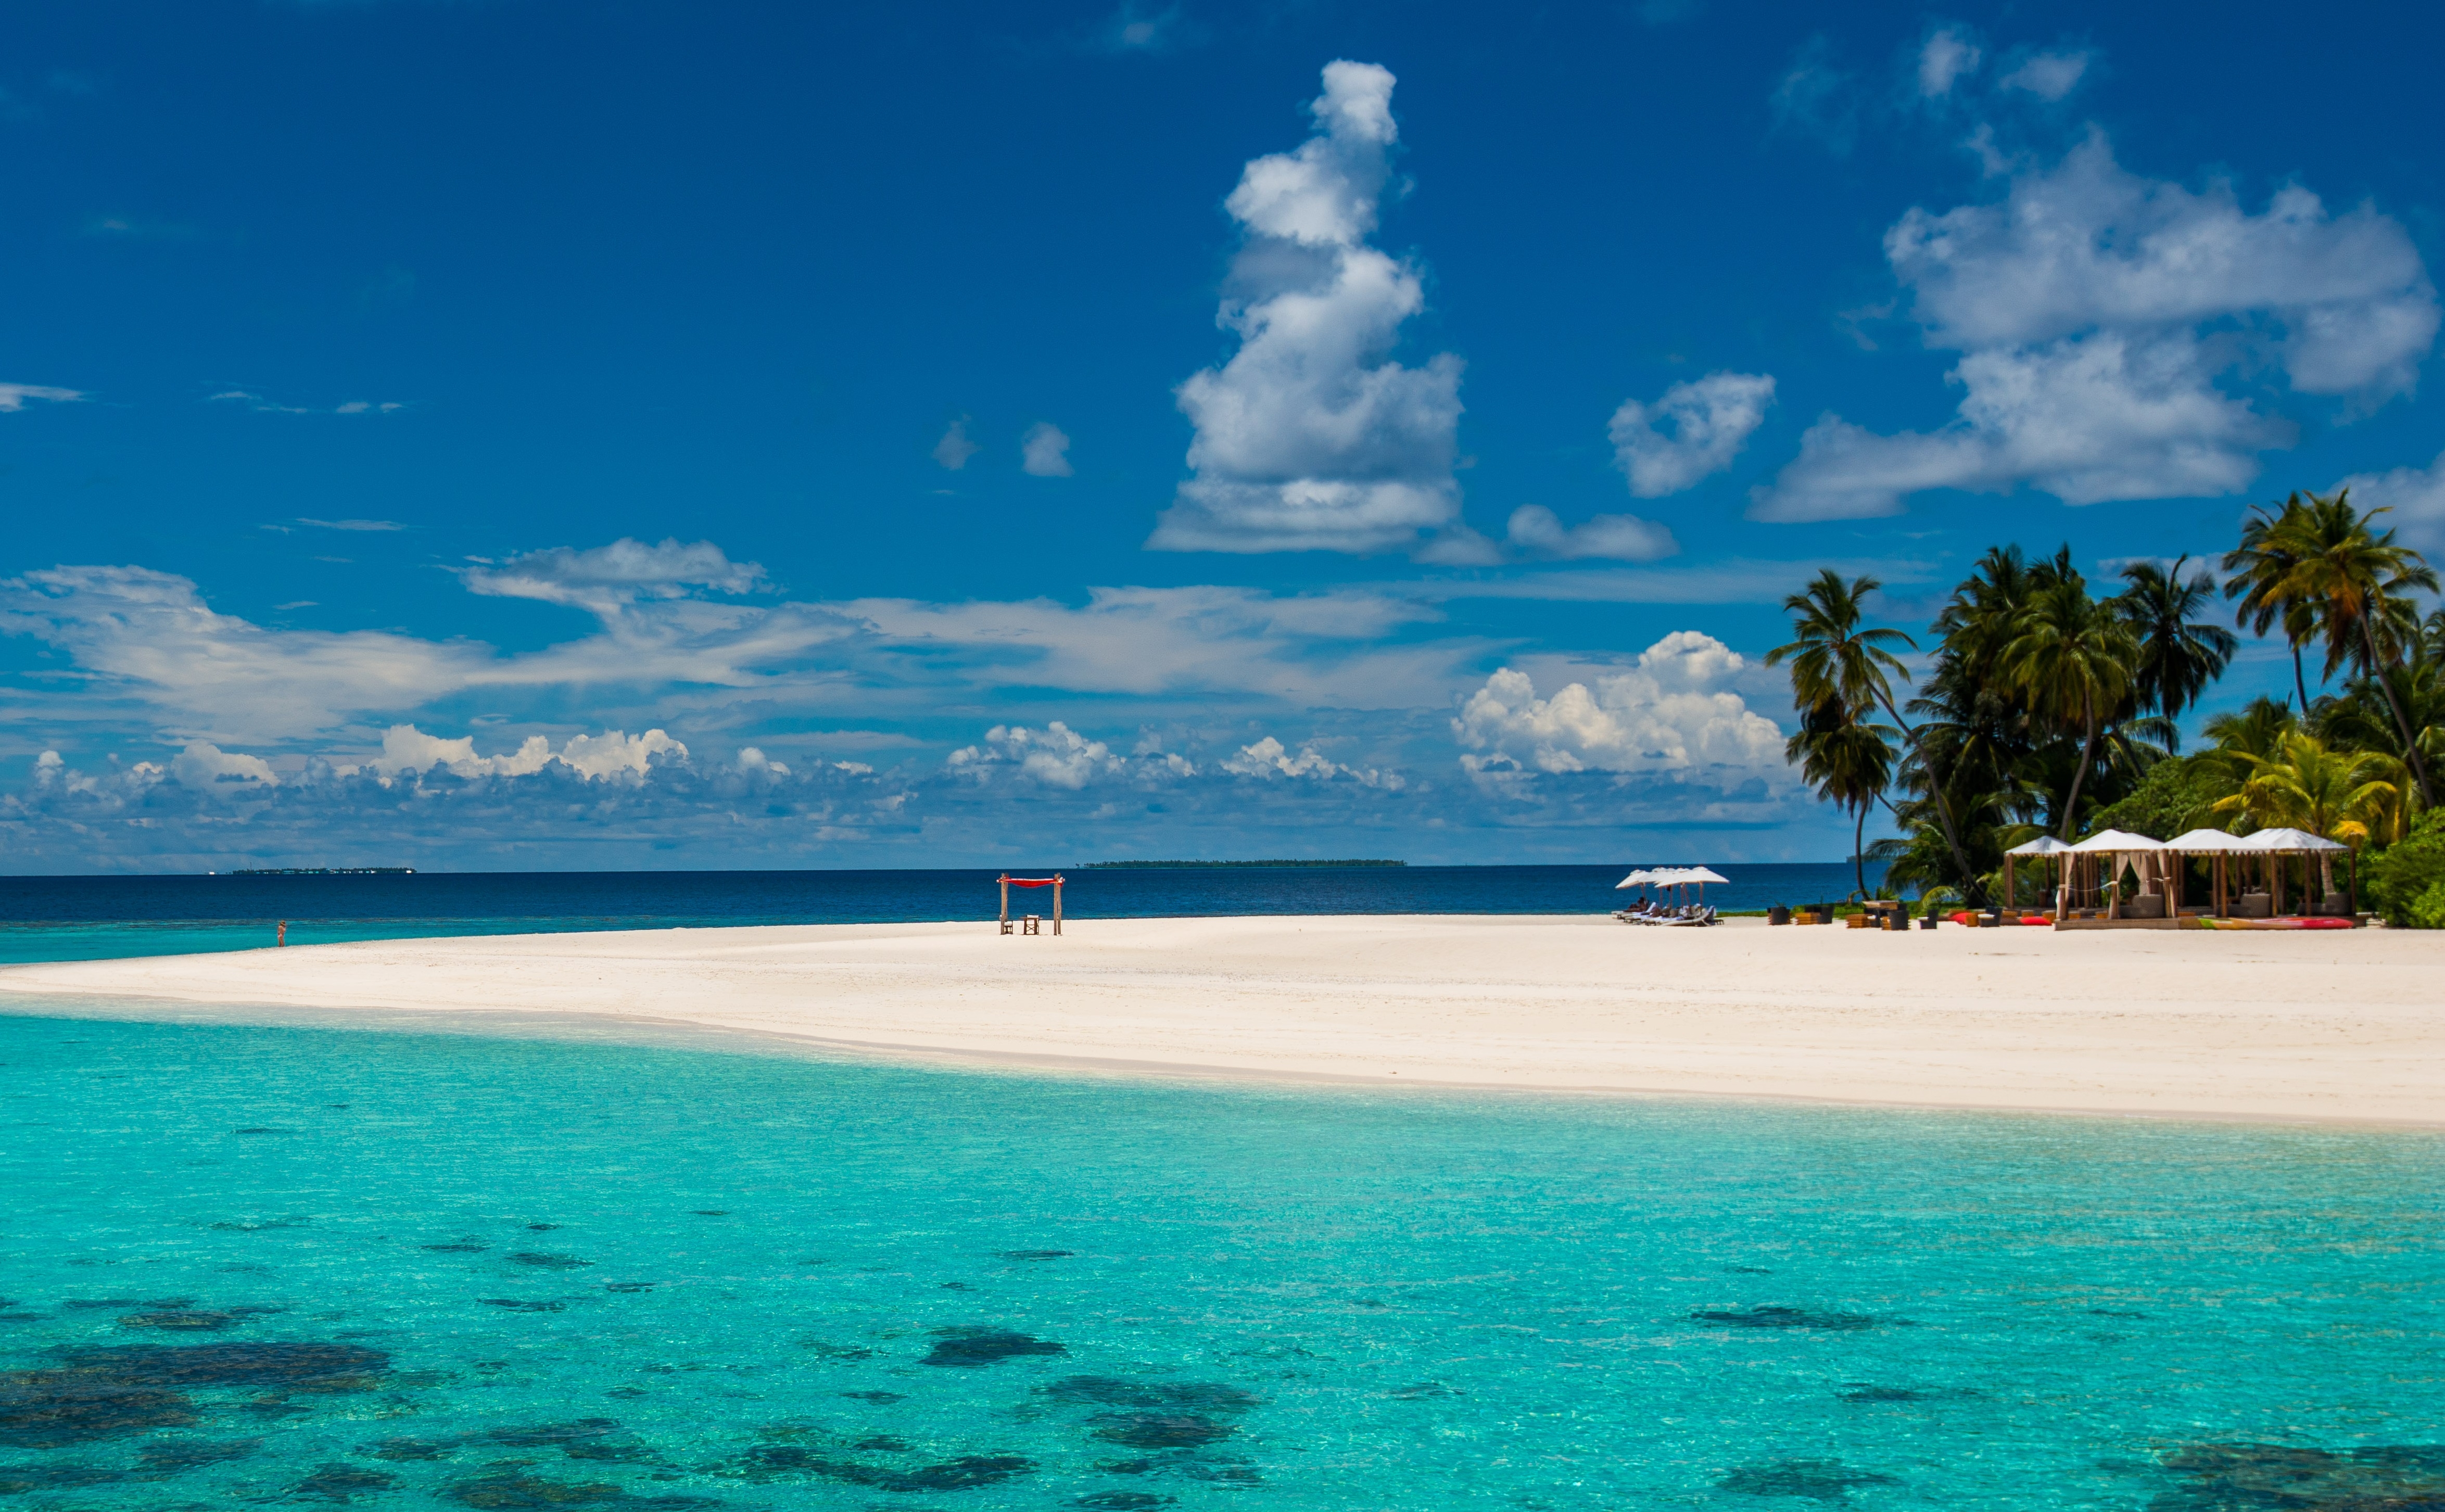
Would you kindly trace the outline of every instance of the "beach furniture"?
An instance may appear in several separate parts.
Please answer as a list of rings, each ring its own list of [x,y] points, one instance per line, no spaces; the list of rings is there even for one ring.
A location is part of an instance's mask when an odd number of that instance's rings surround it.
[[[1664,905],[1651,898],[1616,913],[1614,917],[1627,923],[1699,924],[1710,924],[1717,922],[1716,910],[1704,905],[1704,887],[1708,883],[1724,884],[1729,880],[1710,869],[1701,867],[1633,870],[1615,885],[1615,890],[1632,887],[1696,889],[1696,902],[1688,902],[1689,892],[1683,892],[1685,902],[1676,906]]]

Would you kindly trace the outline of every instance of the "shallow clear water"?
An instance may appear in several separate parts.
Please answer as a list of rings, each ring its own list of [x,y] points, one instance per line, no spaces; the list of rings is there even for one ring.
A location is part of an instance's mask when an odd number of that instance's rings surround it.
[[[1659,1101],[1572,1101],[1039,1077],[622,1044],[0,1016],[0,1490],[23,1507],[172,1508],[293,1499],[361,1505],[853,1508],[1355,1508],[2435,1506],[2348,1501],[2379,1485],[2445,1494],[2445,1458],[2397,1449],[2445,1438],[2445,1262],[2436,1212],[2445,1145],[2432,1136]]]

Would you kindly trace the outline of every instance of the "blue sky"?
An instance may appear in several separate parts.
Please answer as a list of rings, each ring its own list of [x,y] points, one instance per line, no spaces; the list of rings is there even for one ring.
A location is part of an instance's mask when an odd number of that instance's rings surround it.
[[[1132,855],[1379,854],[1423,861],[1836,859],[1850,835],[1782,770],[1778,600],[1822,563],[1879,575],[1893,621],[1913,629],[1979,551],[2005,539],[2093,563],[2221,551],[2249,503],[2352,479],[2424,547],[2445,547],[2445,429],[2433,389],[2441,181],[2432,20],[2402,10],[2236,13],[2230,7],[1801,7],[1683,0],[1582,7],[745,5],[111,0],[0,17],[0,865],[16,872],[376,863],[458,867],[1035,864]],[[2278,686],[2281,658],[2253,646],[2216,701]]]

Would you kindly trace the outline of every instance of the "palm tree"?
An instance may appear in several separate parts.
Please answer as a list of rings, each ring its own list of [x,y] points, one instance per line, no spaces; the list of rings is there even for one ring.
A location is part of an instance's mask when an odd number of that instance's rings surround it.
[[[2393,531],[2375,532],[2370,524],[2384,508],[2361,513],[2349,505],[2347,489],[2330,497],[2312,495],[2270,532],[2270,543],[2287,564],[2275,588],[2286,601],[2306,606],[2327,647],[2325,676],[2349,663],[2377,684],[2389,707],[2423,805],[2436,802],[2418,737],[2394,684],[2383,673],[2400,663],[2406,645],[2419,642],[2417,611],[2408,596],[2415,590],[2437,591],[2440,580],[2417,551],[2397,543]]]
[[[2005,675],[2028,696],[2033,708],[2081,737],[2081,756],[2073,770],[2061,819],[2061,838],[2070,842],[2077,829],[2079,793],[2094,760],[2100,723],[2128,694],[2140,646],[2123,618],[2090,596],[2083,582],[2059,582],[2033,594],[2001,657]]]
[[[2305,712],[2309,708],[2301,652],[2312,630],[2308,607],[2284,586],[2293,564],[2278,532],[2294,523],[2303,509],[2297,491],[2277,510],[2266,505],[2254,506],[2244,522],[2239,545],[2223,558],[2226,597],[2240,599],[2235,621],[2262,638],[2280,619],[2292,655],[2300,708]]]
[[[1817,789],[1820,797],[1856,814],[1854,856],[1856,886],[1864,897],[1864,820],[1890,785],[1893,774],[1893,728],[1860,719],[1874,709],[1853,709],[1829,700],[1804,712],[1800,729],[1786,743],[1786,759],[1801,765],[1803,779]]]
[[[1807,710],[1830,703],[1854,712],[1881,708],[1911,747],[1928,779],[1944,837],[1966,887],[1975,887],[1975,877],[1961,845],[1958,830],[1919,734],[1894,708],[1890,677],[1909,675],[1891,646],[1916,644],[1906,633],[1888,627],[1862,627],[1864,597],[1881,587],[1879,580],[1865,574],[1846,584],[1836,570],[1825,568],[1804,590],[1786,597],[1782,607],[1794,616],[1793,642],[1769,651],[1764,660],[1769,667],[1789,660],[1796,705]]]
[[[2238,650],[2238,638],[2230,631],[2198,618],[2216,588],[2213,575],[2204,569],[2184,582],[2185,554],[2168,570],[2154,563],[2130,563],[2121,573],[2130,586],[2117,600],[2139,643],[2139,659],[2133,670],[2140,705],[2156,709],[2168,723],[2169,741],[2177,748],[2179,732],[2170,726],[2223,673]]]
[[[2206,722],[2205,734],[2222,751],[2254,756],[2272,756],[2282,736],[2289,732],[2296,723],[2293,711],[2284,702],[2260,695],[2239,711],[2213,716]]]
[[[2372,825],[2384,825],[2401,789],[2389,777],[2400,772],[2400,764],[2380,753],[2334,750],[2310,734],[2296,730],[2281,736],[2274,755],[2249,757],[2250,773],[2239,793],[2218,801],[2216,810],[2245,813],[2261,827],[2292,827],[2357,847],[2371,838]]]

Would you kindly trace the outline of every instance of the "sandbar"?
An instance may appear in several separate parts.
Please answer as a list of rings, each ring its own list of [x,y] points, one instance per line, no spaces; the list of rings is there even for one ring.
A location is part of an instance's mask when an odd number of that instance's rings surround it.
[[[1946,928],[1897,934],[1733,921],[1714,929],[1641,928],[1590,916],[1348,916],[1072,920],[1061,937],[1000,936],[992,923],[812,925],[426,939],[0,968],[0,1003],[79,998],[442,1015],[591,1015],[784,1037],[859,1054],[1082,1070],[1561,1092],[1809,1099],[1928,1107],[2445,1127],[2445,934],[2373,929],[2304,934]]]

